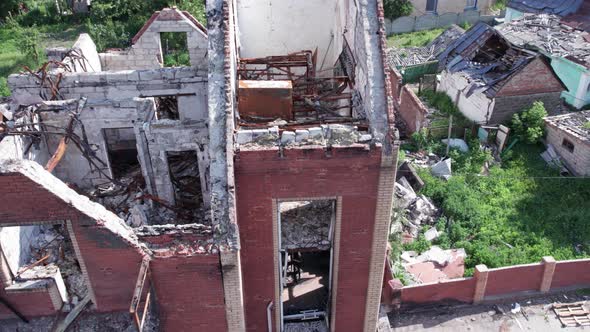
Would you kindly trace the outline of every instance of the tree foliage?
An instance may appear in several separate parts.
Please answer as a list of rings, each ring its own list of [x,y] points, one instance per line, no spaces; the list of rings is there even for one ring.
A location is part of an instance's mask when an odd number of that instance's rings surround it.
[[[513,115],[512,124],[511,126],[517,136],[530,144],[538,143],[544,135],[544,119],[547,115],[543,102],[536,100],[530,108],[518,114],[519,113]]]
[[[410,15],[413,11],[413,7],[412,3],[408,0],[384,0],[383,4],[384,6],[384,13],[385,17],[392,19],[392,20],[401,17]]]

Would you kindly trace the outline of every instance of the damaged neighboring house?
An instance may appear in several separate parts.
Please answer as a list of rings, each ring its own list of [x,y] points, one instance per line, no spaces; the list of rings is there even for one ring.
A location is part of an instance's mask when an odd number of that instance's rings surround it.
[[[548,14],[562,16],[567,16],[576,13],[580,7],[587,1],[583,0],[509,0],[506,6],[505,21],[508,22],[522,17],[526,14],[533,14],[537,15],[544,14]]]
[[[446,92],[466,118],[481,124],[499,124],[510,120],[513,114],[528,108],[536,101],[542,101],[549,114],[554,114],[560,106],[560,94],[566,88],[543,55],[511,45],[498,31],[484,23],[478,23],[448,47],[439,57],[439,65],[442,69],[439,90]]]
[[[546,139],[550,152],[549,162],[563,163],[575,176],[590,176],[590,111],[583,111],[548,117],[545,119]]]
[[[138,330],[187,331],[300,331],[308,327],[321,331],[375,331],[379,311],[399,145],[394,122],[389,73],[386,66],[383,8],[378,1],[360,2],[333,0],[310,5],[306,2],[209,1],[207,30],[187,13],[170,7],[155,13],[137,35],[130,49],[99,53],[88,35],[82,35],[72,49],[48,49],[49,62],[39,69],[10,76],[11,102],[0,106],[0,183],[7,208],[0,209],[0,235],[2,239],[0,269],[5,286],[1,291],[0,319],[52,315],[64,310],[74,316],[87,306],[93,312],[129,312]],[[166,67],[169,58],[182,52],[191,60],[183,66]],[[173,46],[169,38],[187,41],[183,47]]]
[[[590,103],[590,3],[585,1],[576,13],[565,17],[547,14],[539,15],[527,15],[496,27],[501,33],[512,44],[544,54],[550,60],[551,66],[566,87],[561,95],[567,103],[579,109]]]

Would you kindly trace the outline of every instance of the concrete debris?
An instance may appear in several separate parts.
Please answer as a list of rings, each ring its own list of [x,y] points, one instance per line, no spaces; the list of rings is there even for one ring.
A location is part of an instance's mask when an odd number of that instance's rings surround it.
[[[312,248],[320,250],[326,250],[330,248],[329,234],[331,221],[334,216],[333,205],[333,201],[329,200],[311,201],[287,202],[280,203],[281,221],[281,245],[283,249],[293,250],[296,249],[307,249]]]
[[[578,30],[562,23],[560,16],[543,14],[541,15],[526,15],[521,18],[513,20],[498,27],[498,29],[507,40],[516,45],[522,47],[527,47],[539,50],[553,57],[565,57],[585,66],[586,68],[590,68],[590,43],[587,41],[588,33],[582,30]]]
[[[390,233],[397,233],[401,231],[408,236],[409,242],[418,237],[421,229],[424,225],[434,225],[441,214],[440,210],[433,204],[429,198],[423,195],[417,195],[407,181],[399,180],[395,184],[395,196],[396,194],[395,207],[398,209],[403,209],[401,213],[403,217],[401,223],[404,225],[400,227],[391,227]]]
[[[324,320],[317,320],[319,321],[295,322],[291,322],[285,323],[284,328],[284,332],[328,332],[328,329]]]
[[[436,57],[453,41],[465,33],[465,30],[456,25],[450,27],[424,47],[412,47],[399,49],[394,47],[387,49],[387,59],[390,66],[397,67],[403,67],[422,64],[431,61],[436,61]]]
[[[432,241],[442,235],[442,232],[438,232],[436,228],[431,228],[425,232],[424,235],[425,239],[428,241]]]
[[[419,283],[437,282],[450,279],[459,278],[463,276],[465,268],[464,265],[466,254],[464,248],[444,250],[437,246],[432,246],[429,250],[416,257],[414,252],[401,253],[404,258],[404,267],[406,271],[412,275],[415,280]]]
[[[327,144],[338,145],[349,145],[357,143],[367,144],[373,141],[373,137],[370,133],[359,132],[356,126],[335,124],[323,125],[320,127],[314,127],[306,129],[286,130],[282,131],[279,138],[279,127],[276,126],[269,129],[257,129],[251,130],[245,129],[241,129],[236,132],[236,143],[242,147],[252,148],[280,145],[284,146],[295,145],[323,145]]]
[[[441,177],[447,180],[451,178],[452,177],[451,162],[451,158],[447,158],[447,159],[442,160],[431,167],[431,172],[434,176]]]
[[[427,167],[431,167],[437,163],[442,159],[434,153],[427,153],[422,151],[420,152],[412,152],[406,151],[406,160],[410,162],[414,166],[426,168]]]
[[[455,148],[461,151],[462,152],[468,152],[469,148],[466,142],[462,139],[455,138],[451,138],[449,142],[449,139],[444,139],[440,140],[446,145],[447,143],[451,148]]]

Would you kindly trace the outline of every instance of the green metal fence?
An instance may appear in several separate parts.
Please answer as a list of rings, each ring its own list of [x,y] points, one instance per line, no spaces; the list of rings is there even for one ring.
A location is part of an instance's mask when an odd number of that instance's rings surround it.
[[[421,77],[426,74],[436,74],[438,67],[438,61],[431,61],[418,65],[403,67],[396,67],[402,73],[403,83],[414,83],[418,82]]]

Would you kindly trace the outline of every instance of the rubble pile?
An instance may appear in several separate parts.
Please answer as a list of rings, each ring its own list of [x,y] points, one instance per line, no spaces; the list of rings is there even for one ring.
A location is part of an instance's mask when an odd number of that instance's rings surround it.
[[[31,258],[29,264],[21,268],[17,273],[17,280],[26,280],[47,278],[55,275],[58,269],[65,283],[70,300],[74,304],[86,296],[87,290],[84,278],[71,243],[63,226],[61,225],[40,225],[38,234],[30,245],[31,247]]]
[[[295,249],[312,248],[320,250],[326,250],[330,248],[329,233],[333,210],[333,202],[328,200],[312,201],[286,202],[280,204],[281,220],[281,244],[283,249]]]
[[[319,320],[315,321],[293,322],[285,322],[284,329],[285,332],[328,332],[328,329],[324,320]]]
[[[461,36],[466,31],[457,25],[452,25],[439,36],[425,46],[421,47],[414,47],[399,49],[394,47],[387,50],[387,60],[390,66],[397,67],[403,67],[422,64],[431,61],[435,61],[437,56],[452,42]]]
[[[410,242],[417,237],[421,229],[424,225],[434,225],[440,215],[440,211],[432,202],[429,198],[423,195],[417,195],[405,177],[403,177],[395,183],[395,192],[397,199],[395,200],[396,208],[404,211],[404,218],[402,218],[402,230],[405,241]],[[391,231],[400,231],[398,229]],[[436,238],[438,235],[432,238],[432,239]]]
[[[567,25],[561,23],[561,18],[556,15],[550,15],[543,14],[539,15],[526,15],[519,19],[513,20],[500,26],[499,31],[511,42],[521,47],[526,46],[535,48],[555,57],[566,57],[586,66],[590,65],[590,43],[588,42],[589,34],[581,30],[575,29]]]
[[[461,248],[444,250],[437,246],[432,246],[429,250],[419,255],[413,251],[406,251],[402,253],[401,258],[403,267],[412,277],[415,283],[422,283],[437,282],[445,280],[463,277],[465,269],[464,265],[466,254],[465,250]]]

